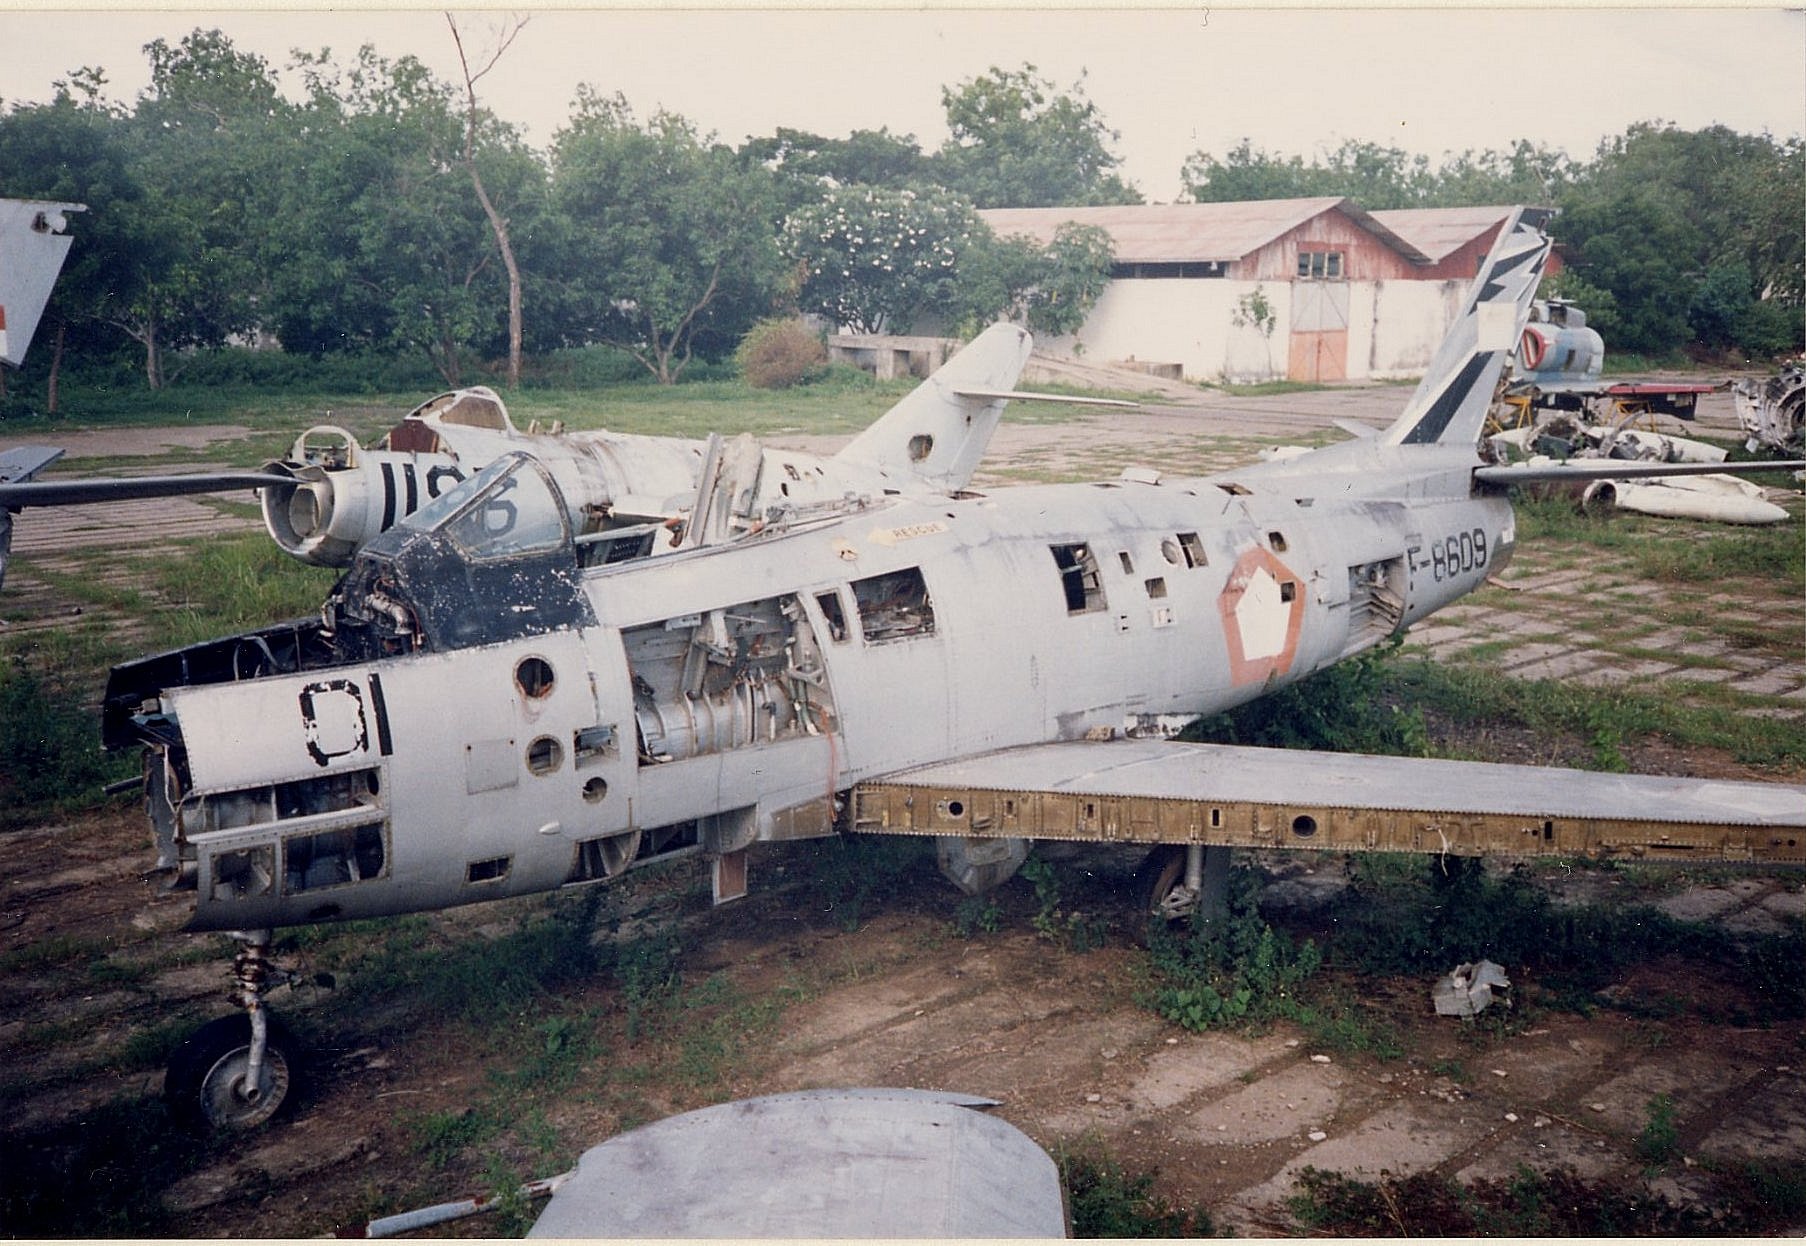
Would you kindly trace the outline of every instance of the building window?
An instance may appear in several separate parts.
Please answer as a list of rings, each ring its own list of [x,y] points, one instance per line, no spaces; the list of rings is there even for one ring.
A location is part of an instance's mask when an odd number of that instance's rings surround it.
[[[1297,277],[1302,280],[1340,280],[1344,274],[1344,253],[1339,251],[1301,249],[1298,254],[1297,265]]]

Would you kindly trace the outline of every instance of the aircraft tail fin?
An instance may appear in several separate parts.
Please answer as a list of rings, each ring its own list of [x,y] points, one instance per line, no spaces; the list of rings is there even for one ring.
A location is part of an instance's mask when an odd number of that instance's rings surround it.
[[[1523,332],[1551,244],[1545,228],[1554,213],[1551,209],[1522,207],[1507,217],[1491,250],[1482,265],[1465,308],[1446,335],[1401,416],[1378,439],[1385,444],[1476,444],[1501,376]]]
[[[991,326],[951,358],[942,367],[848,444],[836,457],[844,461],[871,466],[896,475],[914,477],[939,489],[955,490],[966,486],[983,456],[1012,390],[1033,348],[1030,333],[1014,324],[1001,323]]]

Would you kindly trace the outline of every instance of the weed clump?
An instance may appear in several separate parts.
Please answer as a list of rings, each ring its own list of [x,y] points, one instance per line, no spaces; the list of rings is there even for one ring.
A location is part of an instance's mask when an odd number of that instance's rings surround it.
[[[1101,917],[1067,909],[1062,905],[1063,895],[1059,874],[1053,863],[1038,857],[1031,857],[1021,868],[1020,874],[1034,886],[1038,907],[1030,921],[1038,934],[1068,951],[1083,952],[1102,947],[1107,939],[1108,923]]]
[[[1183,739],[1238,745],[1423,757],[1429,753],[1428,732],[1420,710],[1391,704],[1386,694],[1389,668],[1403,641],[1396,636],[1370,650],[1229,711],[1200,720],[1180,734]]]
[[[1714,1175],[1710,1197],[1697,1204],[1676,1205],[1630,1178],[1585,1179],[1568,1169],[1539,1173],[1522,1166],[1512,1178],[1460,1184],[1448,1177],[1425,1172],[1404,1177],[1383,1174],[1377,1183],[1309,1168],[1300,1175],[1299,1192],[1288,1201],[1288,1209],[1301,1228],[1315,1236],[1457,1237],[1461,1236],[1590,1238],[1775,1233],[1795,1223],[1801,1203],[1784,1197],[1771,1204],[1749,1196],[1772,1172],[1741,1164]]]
[[[1300,944],[1261,919],[1257,904],[1259,880],[1254,870],[1238,869],[1230,877],[1227,914],[1210,919],[1199,913],[1187,929],[1175,931],[1157,923],[1150,931],[1150,955],[1160,984],[1153,997],[1154,1010],[1168,1020],[1195,1031],[1299,1015],[1299,989],[1320,967],[1323,955],[1311,940]]]
[[[785,389],[817,378],[825,372],[828,355],[821,338],[799,319],[781,318],[759,321],[743,338],[733,357],[747,385],[760,389]]]
[[[807,894],[822,897],[838,922],[847,930],[856,930],[861,923],[867,903],[884,901],[903,893],[910,875],[925,861],[926,841],[907,836],[849,835],[830,836],[813,842],[805,861],[804,886]]]
[[[1092,1150],[1070,1152],[1062,1150],[1057,1161],[1075,1238],[1166,1238],[1215,1236],[1215,1228],[1206,1210],[1177,1208],[1152,1192],[1153,1173],[1128,1174],[1108,1155]]]

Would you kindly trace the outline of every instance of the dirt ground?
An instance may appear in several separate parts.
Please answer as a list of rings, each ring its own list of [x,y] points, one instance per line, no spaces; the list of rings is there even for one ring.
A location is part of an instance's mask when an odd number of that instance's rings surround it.
[[[958,897],[922,870],[902,893],[851,916],[801,884],[801,847],[755,855],[750,899],[711,912],[700,872],[683,869],[609,900],[610,924],[631,930],[660,915],[678,920],[685,987],[716,984],[688,1013],[632,1033],[621,992],[608,975],[566,986],[558,1004],[588,1029],[565,1088],[494,1144],[512,1172],[547,1176],[624,1127],[729,1098],[817,1086],[921,1086],[992,1096],[1000,1113],[1050,1149],[1101,1146],[1128,1171],[1152,1171],[1163,1198],[1207,1209],[1218,1227],[1246,1237],[1299,1232],[1284,1203],[1307,1166],[1365,1177],[1430,1171],[1464,1180],[1567,1168],[1586,1178],[1638,1178],[1674,1202],[1711,1197],[1711,1171],[1737,1159],[1806,1162],[1806,1032],[1799,1023],[1753,1024],[1761,1009],[1696,962],[1663,959],[1628,971],[1584,1012],[1535,1005],[1538,984],[1515,973],[1519,1014],[1473,1025],[1434,1017],[1427,980],[1367,984],[1406,1053],[1396,1058],[1321,1049],[1285,1023],[1257,1035],[1185,1032],[1145,1008],[1146,960],[1124,920],[1135,857],[1091,849],[1058,865],[1075,889],[1067,904],[1118,918],[1103,946],[1075,951],[1033,930],[1034,895],[1021,878],[1006,888],[995,933],[956,931]],[[220,937],[181,934],[145,876],[153,861],[139,811],[121,806],[0,838],[0,1163],[53,1171],[58,1154],[93,1163],[92,1183],[120,1180],[94,1138],[158,1093],[161,1067],[136,1055],[178,1025],[223,1013],[230,976]],[[190,1237],[310,1236],[361,1223],[368,1216],[483,1190],[483,1168],[466,1155],[437,1166],[426,1157],[421,1126],[499,1110],[498,1066],[522,1064],[515,1037],[540,1023],[530,1008],[482,1023],[399,1024],[381,1002],[366,1016],[322,1021],[308,1089],[293,1116],[229,1144],[192,1143],[140,1222]],[[1277,399],[1221,400],[1216,408],[1148,411],[1112,424],[1110,453],[1148,461],[1218,452],[1221,443],[1310,433],[1339,416],[1380,422],[1405,391],[1374,387]],[[1654,888],[1665,911],[1759,934],[1783,930],[1806,914],[1799,876],[1709,876]],[[1004,427],[994,456],[1003,476],[1027,462],[1069,466],[1097,454],[1098,428],[1084,422]],[[1301,855],[1268,859],[1271,900],[1309,909],[1345,884],[1346,862]],[[517,901],[429,918],[432,935],[481,941],[540,908]],[[1676,1159],[1653,1174],[1635,1150],[1657,1096],[1672,1102]],[[1630,759],[1636,768],[1743,777],[1747,771],[1718,754],[1656,750]],[[281,992],[275,1003],[300,1024],[330,1011],[332,991]],[[40,1209],[5,1233],[62,1236],[92,1222]],[[1563,895],[1631,884],[1596,871],[1550,882]],[[715,1046],[704,1061],[693,1040],[705,1031]]]

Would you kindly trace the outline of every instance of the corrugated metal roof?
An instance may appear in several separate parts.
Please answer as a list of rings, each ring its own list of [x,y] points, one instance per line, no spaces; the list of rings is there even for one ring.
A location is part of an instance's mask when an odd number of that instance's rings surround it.
[[[979,214],[999,236],[1024,235],[1045,246],[1061,224],[1070,222],[1101,227],[1110,233],[1117,263],[1237,262],[1301,224],[1329,211],[1337,209],[1415,263],[1431,262],[1418,248],[1344,197],[1306,198],[1191,204],[1001,209],[982,210]]]
[[[1385,210],[1370,213],[1373,218],[1426,255],[1433,262],[1439,262],[1496,225],[1514,210],[1509,206],[1487,206],[1422,209]]]

